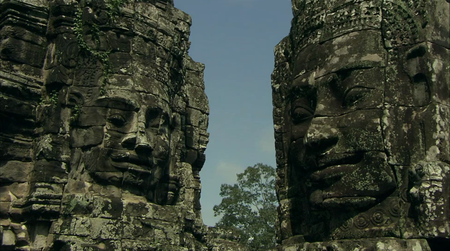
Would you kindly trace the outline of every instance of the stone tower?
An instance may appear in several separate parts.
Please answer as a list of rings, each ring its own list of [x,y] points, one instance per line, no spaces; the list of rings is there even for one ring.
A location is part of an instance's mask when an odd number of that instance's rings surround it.
[[[0,250],[207,250],[208,237],[200,215],[200,186],[199,173],[205,160],[204,152],[209,138],[207,131],[209,109],[203,81],[203,64],[195,62],[188,56],[191,19],[188,15],[174,7],[172,0],[129,1],[105,0],[97,1],[79,0],[2,0],[0,4],[0,236]]]
[[[450,247],[450,119],[450,72],[449,1],[401,0],[292,0],[294,16],[290,33],[275,49],[275,68],[272,77],[277,164],[277,192],[280,202],[278,228],[282,250],[351,250],[358,248],[374,250],[434,250]]]

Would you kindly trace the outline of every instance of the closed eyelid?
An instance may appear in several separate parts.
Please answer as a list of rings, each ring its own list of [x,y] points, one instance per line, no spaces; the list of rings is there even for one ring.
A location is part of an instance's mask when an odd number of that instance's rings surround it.
[[[314,111],[312,107],[308,105],[298,104],[294,106],[293,109],[294,110],[297,108],[302,108],[310,112],[310,113],[314,113]]]
[[[355,104],[359,101],[365,98],[366,95],[370,92],[376,88],[371,88],[363,86],[354,86],[352,87],[347,89],[344,94],[343,96],[342,105],[345,107],[351,106]]]
[[[343,97],[344,95],[344,97],[347,96],[348,93],[353,90],[357,89],[372,90],[376,88],[374,88],[363,86],[355,85],[357,86],[353,86],[349,88],[347,88],[347,89],[344,93]]]
[[[113,125],[117,127],[121,127],[127,124],[128,122],[126,118],[120,114],[115,113],[108,116],[108,121],[113,124]]]
[[[324,76],[317,80],[319,85],[321,86],[325,84],[326,85],[330,85],[328,84],[339,82],[340,79],[337,73],[332,73],[325,76]]]
[[[291,112],[291,116],[292,120],[294,123],[295,124],[301,123],[309,120],[314,117],[314,112],[313,112],[309,109],[304,108],[306,107],[296,106]]]
[[[291,108],[290,115],[294,124],[296,124],[307,121],[312,118],[314,117],[315,109],[314,104],[314,100],[313,100],[306,98],[297,98],[292,104]]]
[[[111,114],[110,113],[109,118],[115,118],[125,120],[125,119],[121,114],[113,113],[115,114]]]
[[[300,107],[304,108],[308,108],[308,110],[314,110],[314,106],[315,100],[313,96],[309,96],[306,94],[303,95],[298,97],[290,104],[292,104],[291,107],[295,109],[295,108]]]
[[[154,127],[159,127],[162,125],[168,125],[169,123],[169,118],[170,118],[167,112],[162,109],[156,108],[152,108],[147,111],[146,119],[147,123],[147,126]]]

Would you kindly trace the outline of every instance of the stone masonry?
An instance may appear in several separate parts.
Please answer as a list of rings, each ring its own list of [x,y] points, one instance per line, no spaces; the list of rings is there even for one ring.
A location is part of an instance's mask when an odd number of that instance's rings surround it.
[[[278,225],[280,250],[447,250],[450,245],[450,95],[450,71],[449,0],[292,0],[294,16],[290,33],[275,49],[275,68],[272,79],[277,166],[277,192],[280,204]]]
[[[207,131],[209,109],[203,81],[204,65],[193,61],[188,54],[191,17],[174,7],[172,0],[101,0],[97,1],[81,0],[2,0],[0,5],[0,246],[2,250],[240,250],[231,242],[208,230],[202,221],[200,211],[200,182],[199,173],[205,160],[204,152],[209,138]]]

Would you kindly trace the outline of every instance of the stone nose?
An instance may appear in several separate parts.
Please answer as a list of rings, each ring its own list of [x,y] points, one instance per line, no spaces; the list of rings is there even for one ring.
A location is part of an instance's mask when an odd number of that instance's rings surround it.
[[[124,148],[131,149],[129,150],[133,149],[135,150],[137,154],[150,154],[153,150],[153,148],[150,142],[151,138],[149,137],[151,137],[150,133],[146,132],[145,127],[139,126],[136,132],[129,136],[123,139],[122,143],[121,143]]]
[[[337,144],[339,140],[339,130],[333,127],[332,125],[324,123],[324,118],[314,118],[310,126],[304,139],[304,145],[314,152],[318,154],[323,154],[333,149]],[[317,119],[319,121],[313,121]]]
[[[150,154],[153,150],[153,148],[150,143],[148,137],[147,133],[143,132],[138,132],[136,137],[135,150],[137,154],[141,155]]]

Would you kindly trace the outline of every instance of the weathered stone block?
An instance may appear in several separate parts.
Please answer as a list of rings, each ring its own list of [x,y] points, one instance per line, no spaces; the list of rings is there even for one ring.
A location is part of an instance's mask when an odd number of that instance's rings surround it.
[[[100,126],[104,126],[106,123],[106,109],[98,107],[85,107],[81,108],[73,108],[72,111],[72,117],[73,115],[77,126],[81,127]]]
[[[13,38],[8,38],[1,41],[0,47],[0,56],[2,60],[8,60],[13,61],[19,63],[24,63],[28,64],[32,66],[41,68],[43,66],[45,54],[43,49],[41,46],[33,44],[20,40]]]
[[[120,220],[116,220],[97,218],[90,218],[90,237],[93,239],[104,239],[108,240],[115,239],[117,240],[121,238],[120,237],[122,230],[122,224]]]
[[[34,169],[32,173],[32,180],[36,182],[57,183],[65,183],[67,180],[67,172],[68,170],[64,168],[64,166],[62,162],[56,161],[38,160],[40,161],[36,161]]]
[[[28,196],[29,196],[30,184],[31,183],[25,182],[23,183],[14,183],[9,186],[6,187],[13,196],[18,199],[23,199]]]
[[[12,202],[0,202],[0,215],[2,218],[6,218],[8,215],[11,203]]]
[[[95,146],[101,144],[103,140],[103,127],[101,126],[93,126],[86,129],[82,128],[76,128],[72,131],[71,140],[71,146],[75,148],[80,148],[84,147]]]
[[[31,140],[25,140],[27,139],[21,140],[22,139],[4,138],[0,138],[0,142],[2,146],[0,153],[2,157],[2,159],[7,160],[16,160],[21,161],[28,162],[32,160],[32,152],[29,150],[33,147],[32,146]]]
[[[2,246],[14,246],[16,243],[16,237],[13,231],[9,230],[5,230],[3,231],[2,240]]]
[[[0,164],[0,182],[10,183],[19,182],[25,182],[29,180],[29,176],[33,167],[33,163],[31,162],[13,161],[9,161],[3,164]]]

